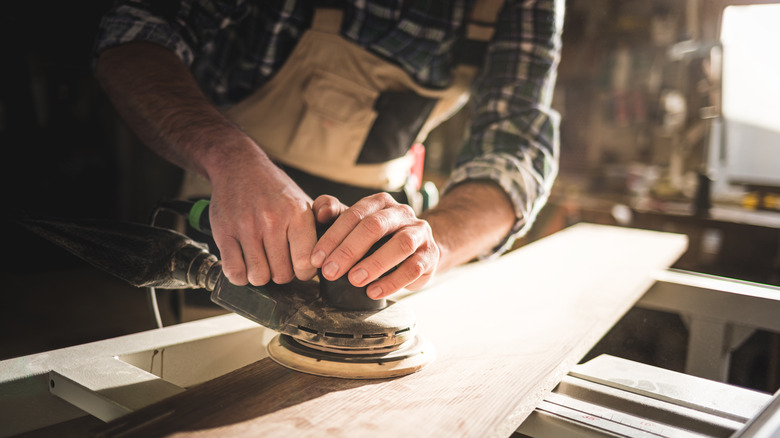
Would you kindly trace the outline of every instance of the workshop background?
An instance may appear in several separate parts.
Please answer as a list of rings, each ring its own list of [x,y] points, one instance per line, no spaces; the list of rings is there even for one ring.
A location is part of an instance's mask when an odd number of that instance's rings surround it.
[[[562,114],[560,173],[551,198],[531,233],[516,244],[520,246],[581,221],[685,233],[690,237],[690,248],[674,267],[693,271],[780,286],[780,133],[765,127],[728,125],[724,116],[724,72],[730,53],[719,42],[722,9],[728,4],[775,3],[766,1],[676,0],[568,0],[563,52],[553,106]],[[155,328],[146,293],[90,266],[7,220],[15,214],[68,218],[103,218],[146,223],[157,201],[176,197],[181,171],[147,150],[121,122],[92,75],[91,50],[97,23],[108,1],[79,2],[8,2],[0,15],[3,61],[0,75],[0,135],[5,237],[0,314],[0,360]],[[633,308],[588,356],[606,353],[679,371],[684,368],[687,326],[677,315]],[[780,334],[758,331],[733,353],[729,383],[774,393],[780,386]],[[452,164],[466,115],[458,114],[455,120],[435,131],[427,143],[426,177],[440,184]],[[217,314],[222,310],[177,292],[160,292],[159,300],[165,324]],[[727,141],[737,132],[748,132],[751,141]],[[767,102],[778,93],[772,87],[760,91]],[[163,225],[173,225],[173,218],[161,218]],[[753,77],[738,81],[755,85]],[[778,57],[766,52],[766,62]]]

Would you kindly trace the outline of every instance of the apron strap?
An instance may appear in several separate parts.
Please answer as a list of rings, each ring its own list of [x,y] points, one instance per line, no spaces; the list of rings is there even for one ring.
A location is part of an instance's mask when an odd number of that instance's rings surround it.
[[[504,0],[476,0],[475,4],[471,11],[466,27],[466,38],[471,40],[484,41],[489,41],[493,36],[495,29],[495,25],[498,20],[498,16],[504,4]]]
[[[343,17],[343,11],[339,9],[327,8],[315,8],[311,29],[319,32],[338,35],[340,31]]]
[[[504,4],[504,0],[476,0],[476,1],[465,23],[465,31],[460,41],[460,48],[456,53],[457,64],[471,66],[481,70],[484,63],[484,58],[488,42],[491,40],[495,32],[495,27],[501,10]]]

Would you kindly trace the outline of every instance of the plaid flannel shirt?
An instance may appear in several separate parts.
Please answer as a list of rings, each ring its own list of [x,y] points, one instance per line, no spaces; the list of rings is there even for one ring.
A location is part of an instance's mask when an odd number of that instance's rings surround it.
[[[501,254],[520,236],[527,231],[548,196],[557,173],[559,116],[550,106],[559,57],[563,17],[563,0],[505,0],[492,41],[488,45],[484,66],[472,89],[472,109],[469,133],[445,190],[455,184],[472,179],[490,179],[502,186],[513,203],[517,220],[511,232],[502,243],[484,257]],[[301,35],[310,25],[313,12],[312,1],[292,0],[118,0],[102,19],[94,53],[126,42],[147,41],[167,47],[188,65],[206,94],[219,106],[228,106],[239,101],[267,82],[286,60]],[[444,87],[449,84],[458,37],[474,0],[422,1],[385,0],[345,0],[341,36],[401,67],[422,86]]]

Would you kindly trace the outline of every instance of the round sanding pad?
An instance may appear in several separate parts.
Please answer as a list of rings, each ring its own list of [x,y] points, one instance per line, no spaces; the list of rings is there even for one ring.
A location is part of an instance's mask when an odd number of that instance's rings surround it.
[[[376,352],[371,350],[353,351],[347,353],[313,348],[297,341],[288,335],[276,335],[268,346],[268,352],[270,357],[279,364],[288,368],[305,373],[328,377],[333,377],[349,379],[377,379],[403,376],[417,371],[433,361],[435,353],[431,344],[424,341],[421,337],[417,336],[390,350],[383,350]]]

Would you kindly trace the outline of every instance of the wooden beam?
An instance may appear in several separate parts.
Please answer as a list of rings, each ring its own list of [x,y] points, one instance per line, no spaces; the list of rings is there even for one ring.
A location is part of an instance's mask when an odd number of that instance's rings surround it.
[[[494,261],[482,262],[459,268],[440,277],[425,290],[402,298],[417,313],[420,331],[437,348],[437,358],[431,365],[412,375],[394,379],[359,381],[318,377],[287,370],[267,358],[107,424],[95,433],[104,436],[164,436],[168,435],[300,437],[307,436],[367,436],[378,437],[435,436],[481,437],[509,436],[544,397],[651,285],[654,272],[672,264],[686,248],[687,239],[680,235],[615,227],[579,224],[517,250]]]

